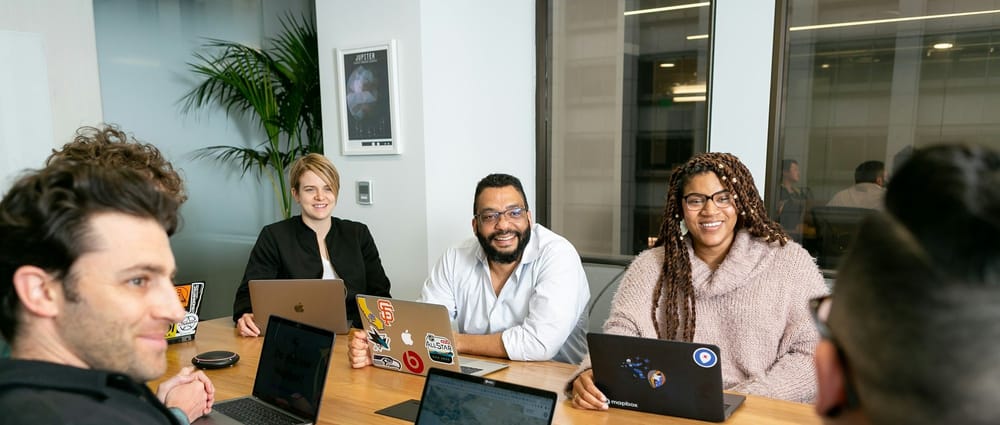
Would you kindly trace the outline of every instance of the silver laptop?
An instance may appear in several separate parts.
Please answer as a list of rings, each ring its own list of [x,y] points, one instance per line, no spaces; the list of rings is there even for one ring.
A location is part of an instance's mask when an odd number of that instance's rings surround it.
[[[276,424],[303,425],[314,424],[317,420],[336,335],[331,331],[296,322],[277,316],[271,316],[261,352],[253,387],[252,396],[237,398],[215,403],[210,414],[195,421],[194,425],[233,424],[269,425]]]
[[[285,317],[295,321],[330,330],[336,333],[346,333],[350,327],[346,314],[346,289],[343,281],[339,279],[324,280],[320,279],[279,279],[275,280],[252,280],[248,282],[255,323],[262,332],[266,332],[269,316],[274,315]]]
[[[376,367],[415,374],[424,375],[433,367],[479,376],[483,376],[507,367],[508,364],[457,356],[454,347],[454,339],[448,312],[444,306],[439,305],[359,294],[356,298],[364,330],[372,344],[372,362]]]

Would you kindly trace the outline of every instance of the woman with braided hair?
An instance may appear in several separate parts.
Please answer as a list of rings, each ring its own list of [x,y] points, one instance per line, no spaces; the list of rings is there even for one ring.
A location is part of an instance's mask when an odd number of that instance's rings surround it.
[[[659,235],[654,247],[639,254],[629,266],[614,297],[604,333],[714,344],[719,347],[725,390],[802,402],[811,402],[816,392],[812,355],[819,338],[808,311],[808,300],[829,292],[814,259],[799,245],[791,240],[779,224],[769,218],[748,169],[734,155],[723,153],[706,153],[696,155],[672,173]],[[573,406],[584,409],[607,409],[607,399],[595,386],[588,357],[581,366],[581,372],[572,382]]]

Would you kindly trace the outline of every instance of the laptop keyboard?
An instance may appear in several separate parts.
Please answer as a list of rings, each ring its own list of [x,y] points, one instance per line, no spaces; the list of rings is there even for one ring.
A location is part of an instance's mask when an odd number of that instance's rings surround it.
[[[461,366],[461,372],[465,374],[472,374],[480,371],[483,369],[473,367],[465,366]]]
[[[293,425],[302,423],[301,421],[250,398],[244,398],[231,401],[213,406],[213,409],[240,422],[251,425]]]

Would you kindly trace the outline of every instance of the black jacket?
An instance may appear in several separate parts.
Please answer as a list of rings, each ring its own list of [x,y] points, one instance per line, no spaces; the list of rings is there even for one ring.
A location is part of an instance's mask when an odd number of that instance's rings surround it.
[[[250,255],[241,284],[237,290],[234,303],[233,320],[237,320],[245,313],[252,312],[248,284],[249,280],[270,279],[317,279],[323,276],[322,264],[315,232],[305,224],[300,215],[266,226],[262,230]],[[333,267],[345,284],[347,295],[345,301],[348,318],[356,328],[361,326],[355,300],[357,293],[390,297],[390,283],[382,266],[376,245],[367,226],[361,223],[331,217],[332,224],[325,241]]]
[[[161,403],[146,385],[134,381],[126,375],[38,361],[6,359],[0,362],[0,424],[77,424],[172,425],[179,424],[177,417]]]

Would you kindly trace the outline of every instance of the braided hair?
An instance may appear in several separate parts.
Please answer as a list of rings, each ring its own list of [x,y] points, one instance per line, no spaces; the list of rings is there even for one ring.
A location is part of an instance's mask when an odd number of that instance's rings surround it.
[[[681,232],[681,221],[683,217],[683,187],[696,175],[710,172],[716,175],[725,189],[732,193],[734,206],[739,214],[734,231],[744,229],[753,236],[785,245],[790,238],[779,224],[768,217],[764,204],[755,186],[751,173],[736,156],[726,153],[702,153],[694,156],[687,162],[673,171],[669,179],[667,199],[658,238],[654,245],[654,249],[662,246],[664,250],[664,263],[653,294],[653,306],[651,315],[658,338],[676,339],[679,332],[683,341],[693,341],[696,319],[694,292],[691,274],[691,265],[685,237]],[[661,299],[666,299],[663,303],[664,328],[660,327],[656,314],[661,309]]]

